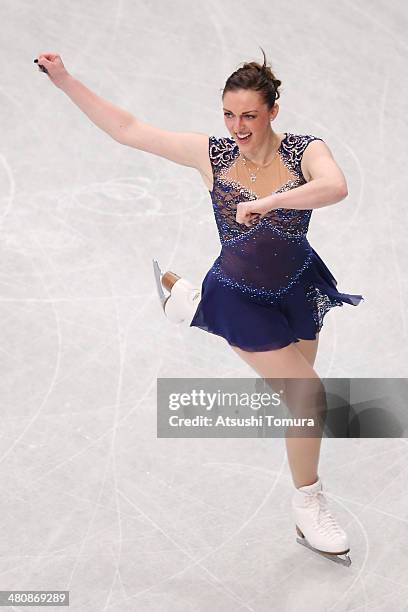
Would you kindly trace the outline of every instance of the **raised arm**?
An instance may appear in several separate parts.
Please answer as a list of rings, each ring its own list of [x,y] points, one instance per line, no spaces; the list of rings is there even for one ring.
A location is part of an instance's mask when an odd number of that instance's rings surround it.
[[[72,101],[87,115],[92,122],[118,142],[168,159],[179,164],[195,168],[203,174],[209,176],[211,170],[208,157],[208,136],[202,133],[178,132],[166,131],[140,121],[127,111],[118,107],[98,96],[83,84],[68,73],[59,55],[52,53],[43,53],[38,56],[38,67],[44,66],[51,81],[69,96]]]
[[[167,131],[142,122],[133,117],[132,120],[121,133],[119,142],[128,146],[166,158],[176,163],[186,166],[193,167],[202,172],[205,171],[206,163],[209,165],[208,159],[208,136],[202,133],[186,132],[177,132]]]

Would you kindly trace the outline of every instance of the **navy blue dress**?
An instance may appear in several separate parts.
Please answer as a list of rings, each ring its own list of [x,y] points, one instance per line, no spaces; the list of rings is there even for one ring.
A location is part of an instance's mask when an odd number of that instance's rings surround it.
[[[247,187],[233,180],[225,179],[225,174],[239,156],[239,148],[233,138],[209,136],[209,152],[214,182],[211,198],[221,244],[221,252],[202,282],[201,299],[190,325],[222,337],[230,344],[247,351],[263,351],[281,348],[301,339],[314,339],[322,327],[325,314],[334,306],[358,305],[364,297],[338,292],[336,280],[306,238],[312,210],[280,209],[272,210],[250,227],[235,222],[237,203],[257,199],[257,195]],[[279,159],[290,172],[291,179],[279,188],[276,193],[295,188],[307,182],[301,170],[301,158],[310,141],[323,139],[310,135],[298,135],[286,133],[278,150]]]

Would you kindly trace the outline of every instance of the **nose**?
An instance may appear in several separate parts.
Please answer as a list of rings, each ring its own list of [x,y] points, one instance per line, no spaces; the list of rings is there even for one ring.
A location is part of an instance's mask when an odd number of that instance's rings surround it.
[[[241,132],[245,132],[245,121],[240,119],[238,119],[234,125],[234,130],[236,133]]]

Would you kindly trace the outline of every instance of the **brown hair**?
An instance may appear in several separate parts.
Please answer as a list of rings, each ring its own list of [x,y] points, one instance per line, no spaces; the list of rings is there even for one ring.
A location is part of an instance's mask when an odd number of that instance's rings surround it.
[[[261,47],[264,58],[263,66],[254,61],[245,63],[238,69],[229,76],[225,84],[222,94],[222,99],[227,91],[234,91],[240,89],[251,89],[259,92],[270,110],[272,108],[276,100],[280,98],[280,94],[278,88],[281,84],[280,80],[276,78],[269,65],[267,66],[265,53]]]

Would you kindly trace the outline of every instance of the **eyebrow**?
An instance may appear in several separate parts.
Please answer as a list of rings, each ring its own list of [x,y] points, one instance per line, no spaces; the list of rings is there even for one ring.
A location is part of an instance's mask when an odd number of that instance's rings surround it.
[[[246,114],[255,112],[259,112],[256,110],[252,110],[250,111],[246,111],[241,114]],[[233,112],[228,109],[224,108],[223,109],[224,111],[231,112]]]

